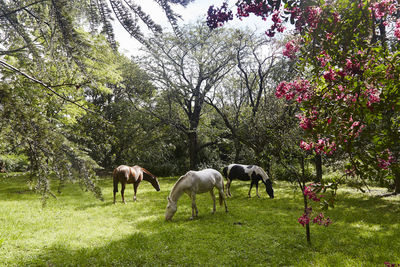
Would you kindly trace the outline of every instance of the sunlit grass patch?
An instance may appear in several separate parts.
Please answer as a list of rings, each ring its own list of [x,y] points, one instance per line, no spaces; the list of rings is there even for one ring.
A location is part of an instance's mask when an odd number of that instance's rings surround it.
[[[299,191],[294,191],[290,184],[281,181],[275,184],[275,199],[270,199],[262,186],[260,186],[260,198],[255,197],[255,190],[251,199],[247,197],[249,183],[236,181],[231,186],[233,197],[227,199],[229,212],[225,213],[224,208],[218,205],[216,213],[212,215],[212,201],[209,193],[198,195],[196,200],[200,216],[191,222],[191,201],[185,194],[178,202],[178,210],[171,222],[165,222],[164,215],[168,195],[177,177],[160,178],[161,191],[157,193],[147,181],[140,184],[137,195],[138,201],[133,203],[133,189],[130,185],[125,191],[127,204],[121,203],[121,196],[117,193],[117,203],[113,206],[112,177],[105,177],[98,182],[102,189],[105,201],[99,201],[89,192],[85,192],[76,184],[67,184],[62,193],[57,195],[57,199],[49,198],[45,208],[41,206],[40,196],[30,192],[23,176],[7,178],[3,174],[0,178],[0,265],[9,266],[132,266],[143,265],[156,266],[165,265],[252,266],[256,265],[269,266],[383,266],[384,262],[400,263],[400,197],[382,198],[360,193],[352,189],[339,189],[336,208],[327,212],[334,222],[330,227],[311,225],[312,247],[306,245],[304,228],[296,222],[302,211],[302,199]]]

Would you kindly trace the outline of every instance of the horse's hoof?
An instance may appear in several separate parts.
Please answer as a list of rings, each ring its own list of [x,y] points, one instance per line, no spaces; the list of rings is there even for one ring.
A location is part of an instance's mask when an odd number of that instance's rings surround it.
[[[188,218],[191,220],[192,220],[195,218],[193,217]]]

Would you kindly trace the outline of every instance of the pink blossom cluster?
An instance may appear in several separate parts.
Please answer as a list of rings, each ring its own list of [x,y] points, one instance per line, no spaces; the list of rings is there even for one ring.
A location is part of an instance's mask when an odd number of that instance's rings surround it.
[[[277,10],[275,10],[272,15],[272,20],[273,24],[270,29],[265,32],[267,36],[272,37],[275,35],[275,31],[281,32],[282,33],[285,29],[286,28],[282,25],[282,21],[280,17],[280,12]]]
[[[350,127],[349,128],[348,136],[351,137],[357,138],[365,127],[367,126],[359,121],[353,121],[352,117],[350,117],[350,123],[352,123]],[[345,141],[346,143],[346,140]]]
[[[313,219],[313,223],[317,223],[319,225],[329,226],[332,222],[330,218],[328,216],[326,219],[323,213],[321,213],[319,214]]]
[[[393,156],[391,151],[388,149],[387,149],[380,155],[382,156],[378,157],[378,166],[382,169],[388,169],[388,168],[392,163],[396,161],[395,157]]]
[[[286,13],[290,13],[290,19],[291,21],[295,21],[295,27],[297,31],[301,32],[304,28],[307,24],[310,28],[312,30],[316,28],[321,18],[322,9],[320,7],[314,6],[307,7],[306,9],[299,8],[298,6],[294,6],[284,10]]]
[[[308,215],[309,214],[304,213],[303,214],[302,216],[298,218],[298,222],[304,227],[305,225],[309,224],[310,220],[310,219]]]
[[[319,22],[321,13],[322,13],[322,9],[319,7],[315,7],[308,7],[306,10],[306,12],[307,24],[313,29],[317,28],[317,26]]]
[[[307,80],[300,79],[293,82],[288,82],[284,81],[279,84],[276,89],[275,96],[281,99],[284,95],[287,101],[292,100],[297,94],[296,102],[300,103],[303,101],[308,100],[311,98],[312,94],[311,86],[309,81]]]
[[[400,264],[396,263],[384,262],[385,266],[386,267],[400,267]]]
[[[323,73],[323,76],[326,81],[331,82],[335,80],[336,78],[336,73],[333,69],[329,67],[329,69]]]
[[[332,155],[335,150],[336,152],[336,143],[334,142],[330,142],[329,138],[320,138],[314,145],[314,149],[317,154],[322,154],[322,153],[326,155]]]
[[[395,27],[394,35],[400,40],[400,20],[399,18],[396,22]]]
[[[361,67],[359,62],[358,62],[354,59],[346,59],[346,68],[347,74],[353,74],[353,75],[362,73]]]
[[[293,40],[290,41],[286,43],[284,51],[283,50],[283,55],[291,59],[294,59],[296,57],[296,53],[299,49],[299,47],[297,43]]]
[[[312,200],[316,202],[319,202],[320,200],[320,198],[318,198],[314,190],[312,185],[308,186],[305,186],[303,193],[305,196]]]
[[[383,0],[379,1],[375,2],[377,3],[373,3],[371,7],[369,8],[372,13],[372,15],[374,15],[376,19],[380,19],[384,17],[386,15],[391,15],[395,13],[397,9],[396,5],[393,0]]]
[[[207,17],[207,24],[210,28],[214,29],[218,27],[220,27],[226,22],[233,19],[233,15],[231,10],[227,11],[227,4],[226,2],[218,9],[219,8],[214,8],[214,6],[210,6],[208,10]]]
[[[322,51],[322,52],[317,58],[318,62],[319,61],[321,65],[321,67],[325,67],[327,64],[328,63],[331,61],[331,57],[325,52],[327,51]]]
[[[318,154],[332,155],[335,150],[336,152],[337,147],[335,142],[331,142],[330,143],[329,138],[321,138],[315,143],[312,142],[308,143],[302,140],[301,140],[300,144],[300,148],[306,151],[308,151],[314,149],[314,151]]]
[[[310,118],[305,116],[306,115],[297,114],[296,117],[300,120],[299,125],[302,129],[307,130],[311,130],[314,126],[314,122],[315,122],[317,118],[316,115],[314,115]]]
[[[328,226],[332,223],[331,219],[328,217],[325,218],[324,214],[323,213],[319,213],[312,221],[314,224],[323,225],[327,227]],[[312,208],[310,207],[308,208],[307,208],[306,212],[302,214],[302,216],[298,218],[298,222],[304,227],[306,225],[310,223],[310,217],[312,212]]]
[[[372,104],[375,103],[379,103],[380,101],[380,97],[381,91],[378,89],[374,87],[367,85],[366,84],[366,88],[367,88],[364,93],[364,96],[366,96],[368,100],[367,103],[367,107],[371,109],[372,109]]]
[[[266,21],[269,15],[272,14],[272,18],[271,19],[273,23],[271,27],[265,32],[269,37],[273,37],[276,31],[282,32],[286,29],[282,24],[281,14],[279,10],[275,10],[272,6],[267,3],[269,2],[264,0],[258,1],[255,0],[251,1],[239,1],[236,3],[237,7],[237,17],[240,19],[247,17],[251,14],[261,17],[262,20]]]
[[[251,13],[262,18],[264,21],[272,11],[274,9],[266,2],[268,1],[241,1],[236,4],[237,6],[237,16],[240,18],[244,17],[248,17]]]

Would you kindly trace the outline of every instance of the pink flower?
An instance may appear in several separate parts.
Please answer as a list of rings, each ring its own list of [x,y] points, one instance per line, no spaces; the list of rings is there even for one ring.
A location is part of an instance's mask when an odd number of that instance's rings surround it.
[[[296,116],[300,121],[299,126],[305,130],[312,129],[313,127],[312,120],[309,118],[308,118],[305,116],[298,114],[300,115],[296,115]]]
[[[300,144],[300,148],[307,151],[311,150],[313,148],[313,144],[312,142],[308,143],[304,142],[306,141],[301,140]]]
[[[305,196],[312,200],[316,202],[319,202],[320,201],[320,197],[319,199],[316,194],[311,187],[305,186],[305,188],[303,192]]]
[[[396,6],[393,2],[395,1],[391,0],[383,0],[372,4],[373,5],[369,8],[376,19],[380,19],[385,16],[388,15],[392,15],[396,10]]]
[[[394,34],[400,41],[400,20],[399,18],[396,22]]]
[[[304,227],[305,225],[309,224],[310,220],[311,219],[307,216],[309,215],[305,213],[300,217],[298,218],[298,222]]]
[[[320,63],[322,67],[325,67],[327,63],[331,61],[331,57],[325,52],[327,51],[323,51],[317,58],[317,59]]]
[[[308,25],[313,29],[315,29],[319,22],[321,12],[322,14],[322,9],[319,7],[315,7],[316,6],[312,7],[308,7],[307,10],[307,17],[306,15]]]
[[[294,40],[292,40],[286,43],[284,51],[283,50],[283,55],[291,59],[293,59],[297,56],[295,56],[296,52],[299,50],[299,47]]]
[[[280,83],[279,84],[276,89],[275,95],[277,96],[275,97],[281,98],[287,94],[288,90],[287,82],[284,81]]]
[[[396,160],[392,154],[392,152],[388,149],[387,149],[383,152],[382,152],[380,157],[378,157],[378,167],[379,167],[386,170],[392,163],[396,161]]]
[[[335,79],[336,74],[330,67],[329,70],[324,72],[323,76],[326,81],[334,81]]]

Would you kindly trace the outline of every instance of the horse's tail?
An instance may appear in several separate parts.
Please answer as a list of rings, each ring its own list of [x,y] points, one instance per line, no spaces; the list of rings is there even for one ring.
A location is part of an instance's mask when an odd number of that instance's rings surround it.
[[[113,191],[114,193],[118,192],[118,180],[116,168],[113,172]]]

